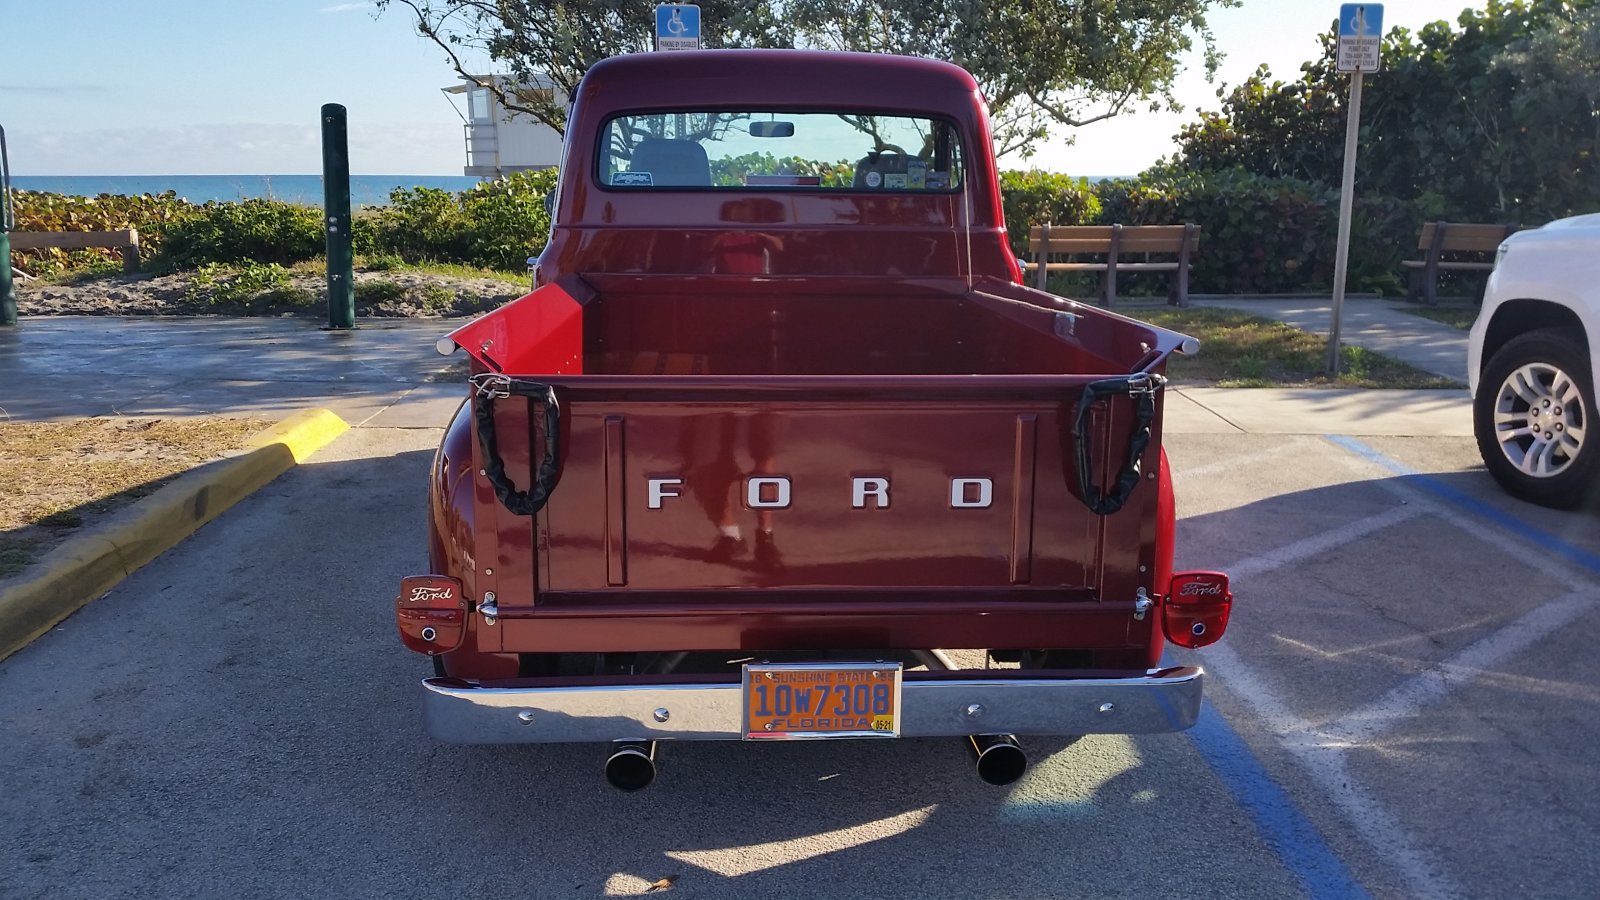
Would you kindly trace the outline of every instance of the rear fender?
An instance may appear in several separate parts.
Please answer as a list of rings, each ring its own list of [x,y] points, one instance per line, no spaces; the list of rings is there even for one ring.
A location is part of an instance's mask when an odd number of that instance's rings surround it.
[[[429,503],[429,568],[432,573],[458,579],[464,586],[468,600],[478,597],[475,591],[476,555],[473,541],[475,516],[472,442],[474,438],[470,405],[464,402],[449,425],[435,458],[430,480]],[[470,613],[476,606],[470,604],[464,639],[459,649],[440,655],[445,674],[457,677],[478,678],[516,677],[519,666],[517,654],[475,652],[478,630],[482,624],[482,617]]]
[[[1157,516],[1155,535],[1154,577],[1147,589],[1153,593],[1165,591],[1172,578],[1175,550],[1175,535],[1176,507],[1171,472],[1164,447],[1160,449],[1158,481]],[[1161,628],[1152,621],[1147,667],[1158,668],[1164,649],[1164,641]]]

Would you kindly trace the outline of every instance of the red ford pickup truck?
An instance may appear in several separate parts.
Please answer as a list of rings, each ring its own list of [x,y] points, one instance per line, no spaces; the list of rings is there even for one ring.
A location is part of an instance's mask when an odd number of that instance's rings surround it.
[[[573,98],[549,244],[538,259],[534,292],[454,331],[441,347],[471,356],[471,395],[449,427],[431,472],[429,574],[404,579],[395,607],[404,646],[433,658],[436,676],[423,681],[426,723],[434,737],[461,743],[605,742],[609,781],[636,790],[654,779],[657,741],[952,737],[969,741],[984,780],[1007,784],[1027,766],[1015,734],[1164,733],[1192,726],[1201,705],[1202,670],[1161,664],[1165,642],[1196,648],[1222,637],[1233,600],[1224,574],[1172,572],[1174,503],[1160,440],[1167,357],[1197,349],[1191,338],[1026,287],[1007,244],[986,106],[970,74],[944,62],[886,56],[793,51],[709,51],[628,55],[594,65]]]

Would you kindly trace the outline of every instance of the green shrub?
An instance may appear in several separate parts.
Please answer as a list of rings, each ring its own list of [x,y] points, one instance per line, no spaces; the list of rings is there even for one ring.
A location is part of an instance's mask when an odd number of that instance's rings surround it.
[[[1041,224],[1072,225],[1093,222],[1100,211],[1100,203],[1087,179],[1037,170],[1001,172],[1000,176],[1003,210],[1011,247],[1015,255],[1026,258],[1028,254],[1029,231],[1032,226]]]
[[[237,202],[209,203],[201,207],[198,216],[176,223],[168,232],[159,265],[165,270],[186,269],[210,263],[249,261],[257,263],[286,265],[310,259],[324,252],[326,239],[321,211],[317,208],[264,199],[250,199]]]
[[[442,285],[434,283],[424,283],[417,286],[414,290],[423,312],[430,315],[443,315],[453,310],[457,302],[456,292]]]
[[[397,255],[411,264],[425,260],[458,261],[463,259],[467,247],[466,215],[458,196],[445,190],[425,187],[397,188],[390,193],[390,204],[377,210],[370,218],[373,232],[373,252]]]
[[[357,281],[354,287],[354,296],[357,303],[364,305],[374,305],[397,300],[405,295],[406,289],[402,284],[386,279]]]
[[[266,311],[284,308],[303,308],[311,306],[316,300],[311,293],[294,285],[287,269],[275,263],[249,263],[236,267],[220,263],[208,263],[200,266],[190,277],[185,297],[192,303],[224,309],[241,309],[249,311]]]
[[[1312,282],[1331,283],[1338,196],[1320,186],[1294,179],[1260,176],[1241,171],[1191,171],[1155,168],[1137,179],[1104,180],[1094,186],[1101,203],[1099,223],[1132,225],[1194,223],[1203,227],[1198,252],[1192,258],[1191,286],[1195,292],[1258,293],[1295,291]]]
[[[533,172],[515,172],[497,180],[480,183],[461,195],[467,223],[466,234],[467,255],[463,261],[486,268],[512,270],[524,269],[528,257],[536,255],[548,240],[551,221],[545,207],[545,196],[555,189],[557,177],[555,168]]]
[[[358,262],[361,267],[370,271],[391,271],[399,269],[405,265],[405,261],[396,253],[377,252],[364,255]]]

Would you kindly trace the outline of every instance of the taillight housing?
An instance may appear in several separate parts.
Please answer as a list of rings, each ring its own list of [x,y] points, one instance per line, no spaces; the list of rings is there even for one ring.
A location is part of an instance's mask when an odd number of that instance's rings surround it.
[[[407,648],[420,653],[435,655],[456,650],[464,642],[468,610],[468,605],[461,582],[457,579],[439,575],[403,577],[399,594],[396,599],[396,615],[402,642]]]
[[[1173,574],[1162,608],[1163,630],[1168,641],[1186,648],[1198,648],[1214,643],[1222,637],[1227,626],[1233,600],[1227,574],[1211,571],[1191,571]]]

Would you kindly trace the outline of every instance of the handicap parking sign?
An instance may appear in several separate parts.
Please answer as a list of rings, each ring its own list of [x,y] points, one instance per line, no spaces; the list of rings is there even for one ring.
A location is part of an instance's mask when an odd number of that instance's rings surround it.
[[[1341,5],[1338,26],[1339,30],[1337,47],[1336,70],[1342,72],[1375,72],[1381,67],[1382,4],[1373,3],[1349,3]]]
[[[664,51],[700,49],[700,7],[693,4],[661,4],[656,7],[656,49]]]

